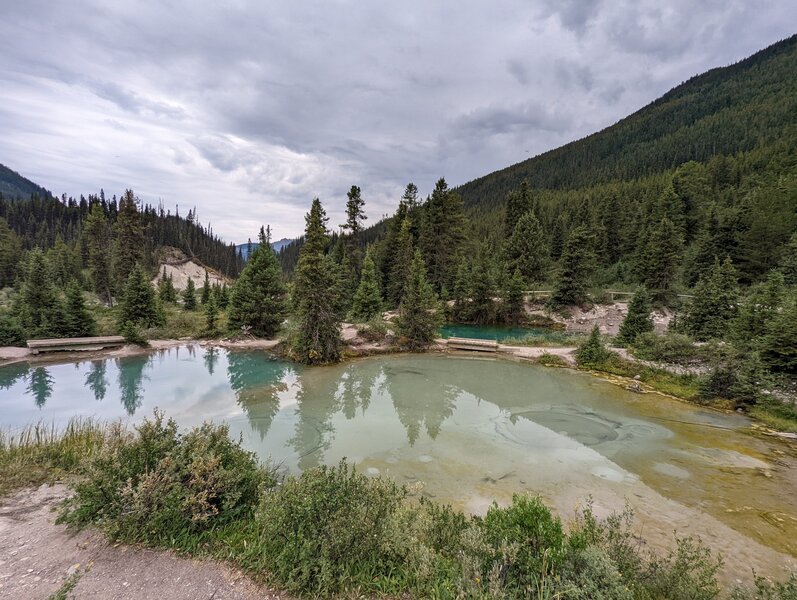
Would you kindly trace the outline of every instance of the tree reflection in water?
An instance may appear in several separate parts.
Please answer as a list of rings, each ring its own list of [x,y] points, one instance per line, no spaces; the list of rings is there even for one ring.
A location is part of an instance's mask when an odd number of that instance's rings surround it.
[[[280,407],[280,394],[288,392],[290,375],[295,375],[295,369],[291,364],[277,360],[258,352],[227,351],[227,373],[229,382],[235,394],[237,402],[241,405],[253,428],[259,433],[261,440],[265,438]],[[205,359],[208,365],[208,354]]]
[[[31,370],[27,388],[28,393],[34,396],[35,403],[38,408],[42,408],[51,396],[53,387],[54,380],[47,369],[43,367],[37,367]]]
[[[381,389],[390,396],[399,419],[405,428],[410,446],[414,446],[420,435],[422,426],[431,439],[435,439],[439,433],[443,422],[453,414],[457,397],[460,393],[460,389],[429,377],[420,372],[388,366],[385,370],[385,378]]]
[[[97,401],[102,401],[106,396],[108,385],[108,381],[106,377],[106,372],[107,366],[105,360],[96,360],[91,362],[89,369],[85,377],[85,386],[89,388]]]
[[[151,361],[151,356],[131,356],[116,360],[118,371],[118,381],[122,405],[130,416],[134,415],[136,410],[142,405],[144,391],[143,380],[145,379],[144,372]]]

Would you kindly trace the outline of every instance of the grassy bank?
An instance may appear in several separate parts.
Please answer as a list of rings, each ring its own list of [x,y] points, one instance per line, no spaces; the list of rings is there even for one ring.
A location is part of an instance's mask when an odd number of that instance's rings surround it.
[[[433,598],[655,599],[794,598],[797,578],[780,587],[760,580],[757,589],[722,593],[716,578],[721,562],[696,539],[678,538],[671,553],[659,554],[649,551],[632,532],[630,511],[599,521],[587,505],[565,524],[534,496],[516,496],[508,508],[492,507],[484,517],[469,516],[442,505],[409,497],[409,490],[384,477],[367,478],[346,464],[312,469],[297,477],[280,478],[229,438],[227,428],[207,425],[182,434],[173,423],[157,414],[131,432],[117,426],[101,427],[89,421],[75,421],[63,434],[35,428],[16,438],[3,437],[0,447],[2,490],[41,481],[41,476],[74,475],[75,496],[64,505],[60,519],[74,527],[98,526],[113,540],[174,549],[193,556],[216,557],[248,572],[252,577],[308,597],[402,596]],[[40,476],[28,479],[18,474],[25,467],[35,467]]]

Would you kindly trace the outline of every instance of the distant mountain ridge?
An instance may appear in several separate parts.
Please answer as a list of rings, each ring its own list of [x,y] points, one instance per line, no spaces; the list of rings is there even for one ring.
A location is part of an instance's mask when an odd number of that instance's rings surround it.
[[[37,195],[41,197],[51,197],[52,193],[4,165],[0,164],[0,193],[4,198],[13,199],[28,199],[33,195]]]
[[[279,252],[284,247],[295,240],[287,238],[283,238],[270,244],[275,252]],[[245,243],[236,245],[237,250],[240,251],[245,261],[249,256],[249,243]],[[253,251],[259,246],[259,242],[251,242],[251,250]]]

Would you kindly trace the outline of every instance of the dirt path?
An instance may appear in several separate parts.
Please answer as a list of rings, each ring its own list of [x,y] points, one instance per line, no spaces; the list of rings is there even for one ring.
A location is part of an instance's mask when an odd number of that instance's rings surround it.
[[[108,543],[102,535],[95,531],[69,532],[64,525],[55,525],[54,507],[67,495],[67,487],[59,484],[19,492],[3,500],[0,509],[0,599],[17,600],[42,600],[59,590],[70,577],[77,579],[76,585],[66,597],[80,599],[225,600],[253,600],[290,598],[272,590],[254,585],[246,576],[214,561],[183,558],[171,553]]]

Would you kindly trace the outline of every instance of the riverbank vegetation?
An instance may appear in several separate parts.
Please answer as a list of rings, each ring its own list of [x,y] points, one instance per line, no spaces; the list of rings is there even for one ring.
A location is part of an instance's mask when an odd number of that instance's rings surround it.
[[[59,520],[74,527],[97,526],[114,541],[138,543],[224,561],[246,571],[251,577],[308,597],[412,596],[442,598],[513,598],[712,599],[716,598],[788,600],[795,597],[796,578],[780,585],[758,578],[755,589],[721,590],[717,575],[722,561],[695,539],[674,537],[670,552],[649,551],[633,530],[630,510],[599,520],[587,504],[565,522],[553,515],[537,496],[518,496],[507,507],[492,506],[484,517],[470,516],[416,495],[417,490],[399,486],[389,479],[362,475],[344,462],[334,467],[316,467],[298,476],[282,476],[272,467],[261,465],[229,437],[226,427],[206,425],[180,433],[174,423],[157,413],[130,432],[119,425],[104,427],[89,421],[73,422],[63,434],[33,428],[16,438],[0,439],[0,489],[4,493],[48,477],[70,475],[75,494],[63,505]],[[39,477],[15,477],[24,470]]]

